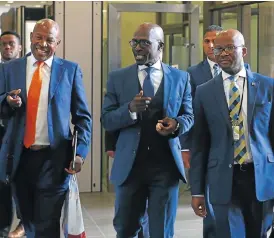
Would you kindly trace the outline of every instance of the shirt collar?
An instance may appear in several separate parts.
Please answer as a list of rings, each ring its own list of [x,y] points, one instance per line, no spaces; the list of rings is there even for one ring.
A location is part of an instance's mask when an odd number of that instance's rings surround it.
[[[213,69],[214,65],[218,63],[211,61],[208,57],[207,60],[209,64],[211,69]]]
[[[50,57],[50,58],[43,62],[49,67],[50,68],[51,68],[53,59],[53,56]],[[37,62],[37,61],[33,55],[32,53],[29,57],[30,57],[30,62],[32,66]]]
[[[159,59],[156,63],[151,66],[152,67],[158,70],[161,70],[162,65],[161,67],[161,62]],[[149,67],[145,65],[139,65],[138,67],[139,71],[141,71]]]
[[[243,65],[241,70],[235,75],[234,75],[237,81],[238,77],[240,77],[246,78],[246,70],[244,66],[245,65]],[[224,80],[228,79],[231,75],[223,71],[222,72],[222,76]]]

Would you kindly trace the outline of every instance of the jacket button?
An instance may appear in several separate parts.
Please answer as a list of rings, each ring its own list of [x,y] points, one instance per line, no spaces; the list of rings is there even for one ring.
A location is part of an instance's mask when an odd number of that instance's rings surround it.
[[[232,164],[229,164],[229,168],[232,168]]]
[[[137,153],[135,152],[137,151],[133,150],[133,154]]]

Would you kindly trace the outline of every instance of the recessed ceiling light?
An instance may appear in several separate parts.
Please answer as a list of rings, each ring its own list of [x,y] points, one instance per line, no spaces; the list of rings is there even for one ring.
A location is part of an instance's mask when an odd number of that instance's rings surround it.
[[[35,5],[36,8],[41,8],[43,6],[39,5]]]
[[[14,2],[12,1],[7,1],[8,4],[12,4]]]

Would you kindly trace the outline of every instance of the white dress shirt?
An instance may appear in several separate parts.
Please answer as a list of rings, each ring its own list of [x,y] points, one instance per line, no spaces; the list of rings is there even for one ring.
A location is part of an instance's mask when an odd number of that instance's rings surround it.
[[[246,70],[243,66],[240,72],[235,75],[236,85],[239,91],[242,102],[242,107],[241,112],[243,116],[243,121],[245,137],[247,150],[248,154],[248,159],[244,162],[252,162],[252,157],[250,148],[248,128],[247,113],[247,81]],[[228,107],[229,105],[229,98],[230,84],[231,82],[229,78],[232,75],[227,74],[226,72],[222,71],[223,82],[225,95],[226,96]],[[243,89],[244,87],[244,91],[243,93]],[[246,83],[245,84],[245,85],[242,84]],[[243,95],[243,100],[242,98]]]
[[[151,66],[153,68],[151,72],[150,78],[152,82],[154,89],[154,95],[155,95],[162,81],[163,77],[163,72],[160,59],[155,64]],[[138,76],[141,87],[143,88],[143,84],[145,79],[147,75],[147,72],[144,70],[149,67],[144,65],[139,65],[138,68]],[[135,120],[137,119],[137,113],[135,112],[129,112],[132,119]]]
[[[53,58],[53,56],[44,62],[45,64],[42,66],[41,71],[42,84],[39,101],[37,114],[36,125],[36,132],[34,145],[48,145],[50,144],[48,134],[48,124],[47,120],[48,102],[49,85],[50,81],[51,73],[51,69]],[[36,63],[37,61],[32,54],[27,58],[26,84],[27,93],[28,93],[30,85],[31,85],[32,78],[34,73],[37,68],[37,64]]]

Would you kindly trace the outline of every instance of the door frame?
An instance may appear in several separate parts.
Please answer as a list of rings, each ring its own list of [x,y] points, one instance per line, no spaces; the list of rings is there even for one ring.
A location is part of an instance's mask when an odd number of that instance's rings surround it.
[[[198,64],[199,36],[199,6],[190,4],[175,4],[155,3],[151,4],[143,3],[145,4],[129,3],[112,3],[108,5],[108,73],[116,69],[121,68],[121,49],[120,45],[121,39],[121,29],[120,25],[121,15],[122,12],[142,12],[165,13],[186,13],[190,14],[189,29],[189,40],[192,47],[190,47],[190,65]]]

